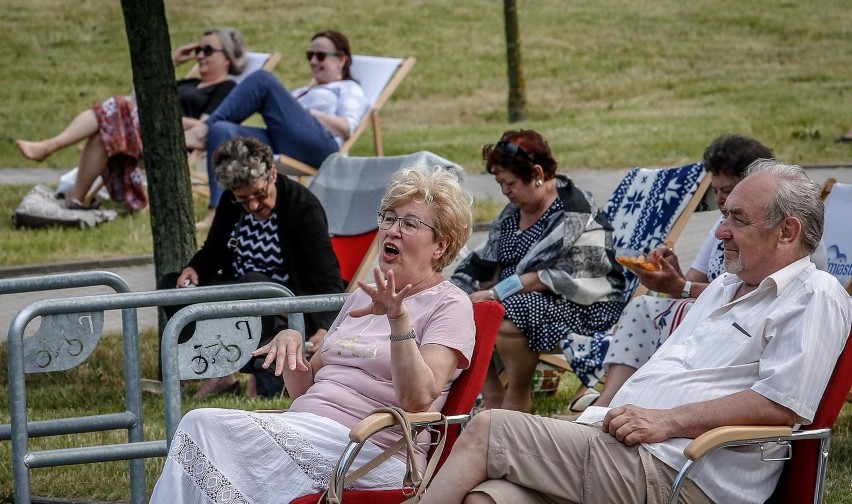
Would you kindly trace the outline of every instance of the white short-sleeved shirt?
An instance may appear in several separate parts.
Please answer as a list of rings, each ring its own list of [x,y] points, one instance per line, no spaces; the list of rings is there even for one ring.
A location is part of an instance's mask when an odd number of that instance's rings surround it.
[[[711,400],[750,389],[795,412],[803,424],[812,420],[837,358],[843,348],[852,323],[852,301],[834,277],[815,268],[809,258],[805,257],[767,277],[757,289],[736,300],[731,301],[741,283],[736,275],[725,273],[707,287],[678,328],[645,365],[628,380],[612,400],[611,407],[632,404],[643,407],[669,409],[685,404]],[[761,502],[771,496],[783,464],[761,462],[759,450],[731,449],[716,453],[696,467],[690,477],[713,501],[726,503]],[[643,445],[656,457],[671,467],[680,468],[685,461],[683,450],[691,439],[674,438],[663,442]]]
[[[301,87],[293,91],[292,94],[301,106],[307,110],[313,110],[345,118],[347,122],[350,135],[353,133],[368,110],[369,104],[361,86],[354,80],[341,80],[312,86]],[[341,145],[345,139],[341,137],[335,137],[336,142]]]

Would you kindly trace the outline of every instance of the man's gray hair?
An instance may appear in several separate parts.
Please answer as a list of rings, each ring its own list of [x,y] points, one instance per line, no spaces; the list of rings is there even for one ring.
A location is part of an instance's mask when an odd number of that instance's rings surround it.
[[[776,179],[776,189],[766,208],[766,217],[767,227],[773,227],[787,217],[795,217],[802,223],[802,243],[808,254],[812,254],[818,246],[823,235],[824,223],[824,206],[821,196],[821,187],[809,178],[801,166],[789,164],[772,159],[759,159],[752,163],[746,171],[746,177],[759,173],[768,173]]]

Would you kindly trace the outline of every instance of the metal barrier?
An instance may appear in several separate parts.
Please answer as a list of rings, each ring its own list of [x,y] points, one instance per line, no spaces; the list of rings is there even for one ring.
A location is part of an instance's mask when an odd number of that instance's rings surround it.
[[[13,320],[8,333],[8,363],[12,453],[15,503],[30,503],[29,468],[121,460],[130,460],[131,502],[140,504],[146,501],[144,461],[134,460],[166,454],[166,440],[145,442],[142,434],[141,381],[138,328],[136,320],[136,308],[143,307],[178,305],[237,299],[292,296],[292,292],[278,283],[247,283],[216,286],[141,292],[131,292],[36,301],[21,309]],[[44,372],[69,369],[83,362],[91,353],[99,340],[103,322],[103,310],[122,309],[125,365],[125,383],[128,412],[43,421],[27,422],[25,373]],[[100,431],[127,428],[129,443],[31,452],[27,443],[30,437]],[[244,316],[236,328],[249,338],[259,333],[260,319],[247,320]],[[29,322],[41,315],[43,323],[34,337],[23,339],[24,331]],[[290,315],[289,325],[304,333],[304,320],[302,314]],[[10,282],[10,289],[23,289],[27,284]],[[76,286],[64,281],[51,280],[52,284],[63,284],[61,288]],[[209,328],[196,327],[196,334],[203,333]],[[211,370],[196,377],[214,376]]]
[[[164,329],[162,340],[162,355],[163,383],[165,406],[166,441],[169,446],[182,416],[180,389],[180,380],[196,378],[190,362],[194,358],[186,344],[178,346],[177,341],[182,328],[192,322],[202,320],[226,317],[239,317],[247,315],[261,315],[288,314],[315,312],[339,310],[349,294],[330,294],[257,301],[215,302],[202,305],[196,304],[182,309],[171,318]],[[240,364],[232,364],[230,368],[225,368],[222,375],[229,374],[239,368]]]

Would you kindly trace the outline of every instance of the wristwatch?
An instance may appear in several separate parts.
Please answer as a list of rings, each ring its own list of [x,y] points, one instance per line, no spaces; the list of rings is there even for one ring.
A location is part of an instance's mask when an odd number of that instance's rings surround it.
[[[691,297],[692,282],[687,280],[684,285],[683,290],[681,293],[681,298],[687,298]]]

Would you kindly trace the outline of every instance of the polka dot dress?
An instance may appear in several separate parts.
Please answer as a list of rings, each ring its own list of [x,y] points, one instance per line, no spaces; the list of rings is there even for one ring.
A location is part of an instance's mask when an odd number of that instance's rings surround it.
[[[570,363],[582,381],[585,375],[590,375],[590,382],[598,381],[591,375],[599,375],[607,345],[603,338],[603,332],[611,328],[617,321],[624,304],[619,301],[598,302],[588,306],[580,305],[548,292],[523,292],[510,295],[502,301],[506,309],[506,318],[512,321],[528,339],[529,348],[537,352],[552,351],[562,340],[569,340],[565,351]],[[502,267],[500,275],[501,280],[515,274],[517,264],[541,238],[550,215],[564,211],[563,202],[557,198],[534,225],[523,231],[519,229],[519,212],[504,220],[499,247],[498,259]]]

